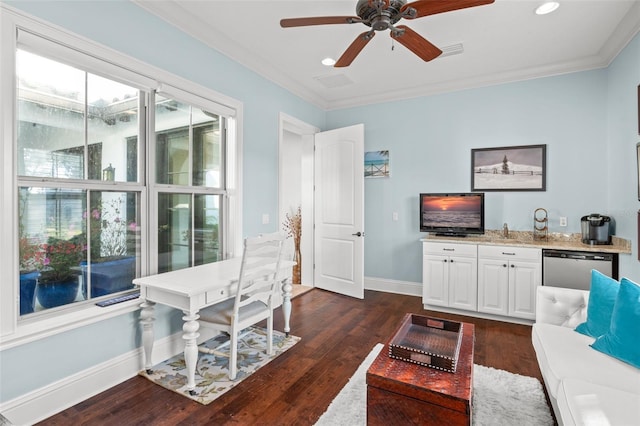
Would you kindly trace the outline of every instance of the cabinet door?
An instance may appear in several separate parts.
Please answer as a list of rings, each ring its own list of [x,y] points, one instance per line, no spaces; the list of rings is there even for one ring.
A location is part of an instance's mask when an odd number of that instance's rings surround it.
[[[511,261],[509,269],[509,316],[530,319],[535,319],[535,305],[537,286],[541,285],[541,269],[539,263],[529,262]]]
[[[423,257],[423,303],[433,305],[448,306],[449,261],[448,256],[430,255]]]
[[[449,260],[449,306],[453,308],[468,310],[477,311],[477,262],[475,258],[457,257],[452,256]]]
[[[500,315],[508,315],[508,297],[509,287],[508,282],[509,278],[508,267],[508,262],[506,261],[487,259],[479,259],[478,264],[478,311]]]

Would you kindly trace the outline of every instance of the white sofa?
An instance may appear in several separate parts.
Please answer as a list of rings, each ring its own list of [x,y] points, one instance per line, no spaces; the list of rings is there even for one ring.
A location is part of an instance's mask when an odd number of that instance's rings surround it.
[[[595,339],[574,331],[575,327],[586,320],[589,291],[542,286],[537,289],[536,321],[532,329],[532,341],[547,392],[549,396],[557,420],[560,425],[598,425],[623,426],[640,425],[640,369],[634,367],[598,351],[589,346]]]

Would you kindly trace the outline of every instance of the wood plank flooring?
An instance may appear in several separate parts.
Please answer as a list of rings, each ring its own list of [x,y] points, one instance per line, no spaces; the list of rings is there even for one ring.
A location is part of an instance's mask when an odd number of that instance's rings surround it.
[[[317,289],[294,298],[291,334],[302,337],[301,342],[209,405],[204,406],[154,384],[142,377],[135,377],[52,417],[41,423],[48,425],[286,425],[312,425],[322,414],[376,343],[386,341],[396,329],[405,313],[409,312],[474,323],[476,332],[475,363],[541,379],[531,341],[531,327],[527,326],[433,312],[423,310],[421,298],[365,290],[364,301]],[[283,324],[281,310],[277,310],[275,324],[276,329],[282,330]]]

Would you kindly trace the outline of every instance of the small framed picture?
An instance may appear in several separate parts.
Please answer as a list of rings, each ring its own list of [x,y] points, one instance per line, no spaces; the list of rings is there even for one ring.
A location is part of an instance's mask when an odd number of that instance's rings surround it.
[[[390,176],[389,155],[389,150],[384,150],[382,151],[375,151],[365,152],[364,157],[364,178],[381,178]]]
[[[527,146],[519,146],[472,149],[471,154],[471,191],[546,191],[546,145],[529,145]]]
[[[638,190],[638,199],[640,202],[640,143],[638,143],[636,144],[637,164],[637,172]]]

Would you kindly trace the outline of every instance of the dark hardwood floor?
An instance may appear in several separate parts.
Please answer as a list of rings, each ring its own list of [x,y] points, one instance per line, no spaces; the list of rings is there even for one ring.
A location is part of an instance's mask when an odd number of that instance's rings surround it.
[[[405,313],[415,313],[474,323],[476,335],[475,350],[475,363],[541,379],[531,341],[531,327],[527,326],[446,314],[423,310],[421,298],[365,290],[365,300],[358,300],[321,290],[315,289],[293,299],[292,334],[303,338],[298,344],[212,403],[204,406],[154,384],[144,378],[137,376],[48,419],[41,424],[52,425],[217,425],[227,424],[250,425],[313,425],[376,344],[386,342],[396,329]],[[282,330],[283,324],[280,308],[275,319],[275,328]]]

